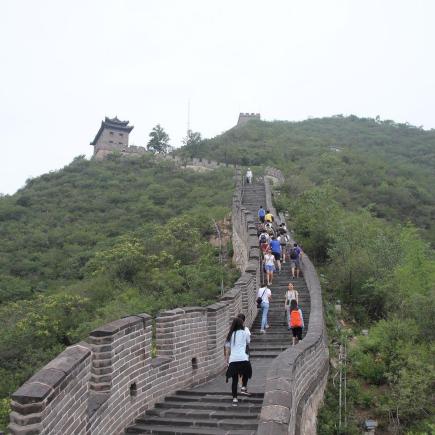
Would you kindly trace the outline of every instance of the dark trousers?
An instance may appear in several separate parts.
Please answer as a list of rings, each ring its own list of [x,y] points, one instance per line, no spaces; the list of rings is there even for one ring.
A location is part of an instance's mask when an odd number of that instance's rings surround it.
[[[238,376],[237,374],[232,376],[232,394],[233,398],[237,398],[238,386],[239,374]],[[248,380],[248,376],[246,375],[242,375],[242,386],[245,387],[247,386]]]

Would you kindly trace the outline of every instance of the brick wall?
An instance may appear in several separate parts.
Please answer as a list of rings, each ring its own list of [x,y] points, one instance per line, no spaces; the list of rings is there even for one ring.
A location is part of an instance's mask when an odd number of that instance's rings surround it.
[[[13,435],[24,434],[84,434],[101,435],[120,434],[127,425],[162,398],[178,389],[201,383],[223,371],[225,367],[223,348],[231,318],[240,312],[245,312],[247,325],[251,326],[257,312],[255,300],[259,276],[259,254],[253,217],[241,205],[241,184],[237,180],[233,204],[233,233],[241,242],[239,257],[244,257],[242,275],[233,287],[224,294],[220,301],[206,307],[186,307],[161,312],[155,320],[145,313],[131,316],[110,323],[94,330],[86,341],[68,348],[33,376],[12,395],[12,408],[10,430]],[[155,341],[158,357],[152,357],[152,329],[155,321]],[[239,171],[236,180],[241,179]]]

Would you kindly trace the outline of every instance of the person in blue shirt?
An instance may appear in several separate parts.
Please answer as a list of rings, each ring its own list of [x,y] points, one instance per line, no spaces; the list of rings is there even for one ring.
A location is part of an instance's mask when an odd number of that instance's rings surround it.
[[[260,206],[259,210],[258,211],[258,217],[261,223],[264,223],[265,219],[266,212],[263,208],[263,206]]]
[[[296,242],[293,246],[290,250],[289,256],[290,258],[290,265],[292,276],[292,278],[299,278],[300,266],[300,261],[302,257],[302,251]]]
[[[280,241],[274,236],[272,236],[272,238],[269,244],[272,254],[275,258],[277,265],[278,269],[278,273],[280,273],[281,269],[281,261],[280,263],[281,255],[281,248]]]

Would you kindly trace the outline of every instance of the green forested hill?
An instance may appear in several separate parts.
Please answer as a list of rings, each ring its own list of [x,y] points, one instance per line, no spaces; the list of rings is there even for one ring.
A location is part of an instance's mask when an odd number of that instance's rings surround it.
[[[129,314],[140,312],[155,314],[158,310],[177,306],[207,304],[220,294],[221,278],[226,286],[231,286],[238,274],[230,264],[219,264],[219,251],[209,243],[210,236],[215,234],[213,220],[220,220],[229,215],[234,184],[233,170],[224,168],[202,174],[188,170],[180,170],[168,162],[155,162],[152,157],[124,159],[114,155],[102,162],[88,161],[80,156],[63,169],[28,181],[25,187],[12,196],[0,197],[0,429],[4,426],[8,412],[8,396],[36,370],[60,352],[62,348],[85,337],[93,327]]]
[[[287,225],[295,230],[294,237],[315,262],[321,279],[330,344],[331,367],[330,379],[318,421],[318,433],[328,435],[361,433],[361,423],[366,418],[377,419],[381,433],[413,435],[435,433],[435,411],[433,398],[435,323],[435,255],[428,241],[435,245],[435,132],[378,120],[340,117],[316,119],[299,122],[271,122],[251,121],[212,139],[194,143],[177,152],[181,154],[250,165],[256,174],[261,171],[260,165],[272,165],[282,169],[286,181],[275,194],[275,203],[279,210],[288,212]],[[346,375],[346,389],[338,381],[340,372]],[[339,363],[339,349],[346,349],[346,358]]]
[[[195,141],[179,150],[178,154],[250,165],[258,175],[266,164],[282,168],[286,181],[274,197],[278,208],[289,212],[289,226],[296,229],[295,237],[316,262],[321,277],[331,344],[331,357],[336,358],[337,344],[348,344],[348,428],[337,430],[338,389],[331,381],[319,420],[319,434],[357,434],[362,416],[377,418],[384,433],[426,433],[435,428],[432,389],[434,369],[435,267],[434,254],[428,242],[435,244],[435,132],[386,121],[340,116],[299,122],[250,122],[212,139]],[[28,181],[15,195],[0,197],[0,428],[4,427],[9,410],[8,396],[37,369],[70,344],[86,336],[93,327],[134,312],[156,313],[159,309],[187,305],[207,304],[219,294],[221,278],[228,287],[238,274],[229,264],[220,265],[217,250],[207,242],[214,229],[211,223],[229,214],[233,187],[233,169],[223,168],[202,174],[180,169],[165,161],[158,163],[148,156],[131,160],[115,155],[100,163],[79,157],[63,169]],[[339,299],[343,310],[338,315],[333,308]],[[359,333],[368,328],[368,337]]]
[[[291,122],[277,121],[273,122],[253,121],[230,130],[214,138],[183,148],[180,153],[254,166],[272,164],[284,170],[287,180],[295,194],[311,186],[328,184],[336,188],[336,197],[345,207],[354,208],[370,206],[377,216],[396,222],[403,222],[409,219],[425,231],[425,236],[435,244],[435,130],[427,131],[409,125],[364,118],[335,116],[331,118],[312,119],[301,122]]]

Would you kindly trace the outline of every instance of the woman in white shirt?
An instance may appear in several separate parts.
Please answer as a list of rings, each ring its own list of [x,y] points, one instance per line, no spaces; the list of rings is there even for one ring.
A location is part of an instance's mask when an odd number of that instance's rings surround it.
[[[297,305],[299,303],[298,298],[298,292],[294,287],[292,283],[288,283],[288,290],[286,291],[285,298],[285,305],[287,324],[288,330],[290,330],[290,305],[292,300],[296,300]]]
[[[275,270],[275,265],[276,261],[274,256],[273,255],[269,249],[264,256],[264,264],[266,273],[267,281],[267,285],[272,285],[273,275],[273,274]]]
[[[253,173],[252,172],[250,168],[249,167],[246,173],[246,180],[248,184],[251,184],[252,182]]]
[[[225,345],[226,350],[225,357],[228,366],[226,374],[226,382],[230,378],[232,378],[232,388],[233,406],[237,406],[238,402],[237,395],[238,379],[240,375],[242,378],[242,386],[240,394],[249,395],[247,388],[248,379],[252,377],[252,368],[249,361],[249,357],[246,352],[246,347],[250,342],[250,335],[247,334],[244,327],[242,319],[236,316],[233,320],[229,331],[227,337]]]

